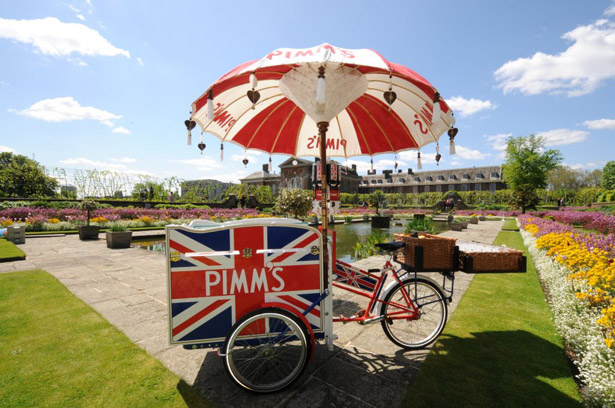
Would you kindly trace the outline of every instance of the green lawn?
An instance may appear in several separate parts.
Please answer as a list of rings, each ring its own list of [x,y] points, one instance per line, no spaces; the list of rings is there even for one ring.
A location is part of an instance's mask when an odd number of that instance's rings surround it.
[[[442,335],[427,358],[406,396],[405,406],[420,407],[521,407],[525,406],[548,407],[579,407],[581,399],[562,347],[562,339],[556,334],[551,315],[531,260],[528,259],[528,272],[524,274],[483,274],[475,277]],[[525,249],[519,232],[501,231],[496,239],[495,244]]]
[[[502,230],[509,231],[518,231],[519,229],[516,218],[506,218]]]
[[[70,292],[52,276],[40,270],[0,274],[0,372],[0,407],[204,407],[212,405],[202,399],[198,392],[133,343],[128,338]]]
[[[14,244],[6,239],[4,238],[0,238],[0,262],[5,262],[17,260],[22,260],[26,258],[25,253]]]

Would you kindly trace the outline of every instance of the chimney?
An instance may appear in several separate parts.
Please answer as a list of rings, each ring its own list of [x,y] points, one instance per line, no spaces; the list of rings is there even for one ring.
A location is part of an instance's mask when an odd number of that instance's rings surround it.
[[[357,167],[356,164],[352,164],[351,166],[352,170],[356,172],[357,171]]]
[[[410,175],[413,174],[413,170],[410,168],[408,168],[407,173],[408,174]]]
[[[266,173],[268,173],[268,164],[263,164],[262,166],[262,170]]]

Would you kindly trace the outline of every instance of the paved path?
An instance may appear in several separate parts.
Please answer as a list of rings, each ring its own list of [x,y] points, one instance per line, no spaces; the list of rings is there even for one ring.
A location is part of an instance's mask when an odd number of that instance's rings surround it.
[[[96,241],[80,241],[76,235],[48,238],[27,238],[25,244],[20,246],[27,254],[27,260],[0,264],[0,273],[30,269],[43,269],[55,276],[73,293],[87,303],[139,345],[221,407],[251,406],[258,407],[393,407],[399,406],[409,385],[428,351],[405,351],[398,348],[386,338],[379,324],[362,326],[355,323],[334,325],[334,331],[339,337],[332,352],[319,345],[305,373],[293,387],[277,394],[260,396],[242,391],[227,378],[220,358],[211,350],[188,350],[168,344],[166,273],[163,255],[134,247],[121,250],[107,250],[104,239]],[[497,220],[472,225],[464,232],[447,231],[444,235],[465,241],[492,242],[503,224]],[[362,307],[364,298],[336,289],[334,293],[334,313],[348,315]],[[449,308],[449,313],[454,310],[473,276],[457,272],[454,299]],[[380,266],[383,262],[373,259],[360,264],[375,263]]]

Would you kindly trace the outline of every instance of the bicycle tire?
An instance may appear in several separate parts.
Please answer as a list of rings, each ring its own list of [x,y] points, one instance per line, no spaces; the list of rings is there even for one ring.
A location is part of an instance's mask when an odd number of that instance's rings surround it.
[[[249,313],[233,325],[226,338],[223,348],[224,366],[229,377],[238,385],[247,390],[258,393],[269,393],[278,391],[290,385],[300,377],[306,367],[311,355],[310,338],[304,323],[296,316],[290,312],[274,307],[260,309]]]
[[[384,318],[381,323],[385,333],[390,340],[400,347],[411,350],[424,348],[433,342],[442,332],[446,324],[448,313],[447,302],[440,288],[430,280],[419,277],[415,279],[409,279],[402,282],[407,289],[409,295],[421,314],[415,319],[391,319],[387,317],[388,312],[394,310],[395,306],[388,304],[389,301],[405,304],[401,289],[402,285],[398,283],[392,288],[386,296],[382,308],[382,314]]]

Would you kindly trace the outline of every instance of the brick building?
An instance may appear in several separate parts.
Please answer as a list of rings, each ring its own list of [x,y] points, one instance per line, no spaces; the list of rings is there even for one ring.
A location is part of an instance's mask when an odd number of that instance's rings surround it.
[[[502,166],[485,166],[478,167],[442,170],[423,171],[415,172],[409,169],[405,172],[401,170],[394,174],[391,170],[385,170],[380,174],[373,173],[363,176],[359,188],[359,193],[370,193],[376,190],[380,190],[386,193],[410,193],[460,191],[494,191],[507,188],[502,178]]]

